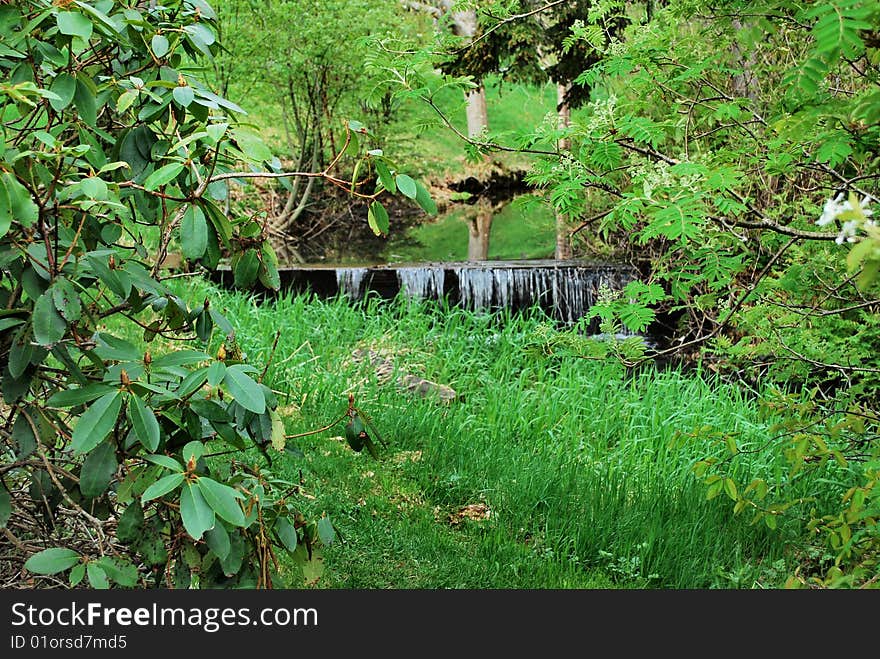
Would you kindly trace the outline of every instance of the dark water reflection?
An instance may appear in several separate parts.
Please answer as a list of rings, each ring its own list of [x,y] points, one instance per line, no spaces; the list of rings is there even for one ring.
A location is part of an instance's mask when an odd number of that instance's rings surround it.
[[[375,265],[401,263],[450,262],[520,259],[541,259],[552,258],[555,244],[555,229],[553,214],[546,206],[539,204],[526,205],[520,201],[502,203],[479,202],[472,204],[455,204],[436,218],[427,218],[417,225],[402,231],[393,231],[385,241],[373,241],[368,249],[354,243],[342,243],[322,260],[312,262],[358,265]],[[357,231],[370,231],[364,227]]]

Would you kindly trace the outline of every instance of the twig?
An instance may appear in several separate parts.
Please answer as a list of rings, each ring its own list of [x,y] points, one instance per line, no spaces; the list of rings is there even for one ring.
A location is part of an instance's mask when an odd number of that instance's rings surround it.
[[[329,424],[323,427],[318,429],[296,434],[285,435],[285,439],[293,439],[311,435],[319,433],[328,430],[341,421],[348,415],[348,410],[338,418]]]
[[[281,332],[282,331],[278,330],[275,335],[271,350],[270,355],[257,381],[261,384],[269,368],[274,357],[275,353],[279,340]]]
[[[577,227],[573,230],[569,232],[569,238],[575,235],[587,227],[594,222],[599,220],[607,216],[612,213],[614,209],[610,209],[603,212],[597,214],[585,220]]]
[[[880,368],[875,368],[851,366],[846,366],[839,364],[835,364],[817,361],[799,353],[788,346],[774,329],[774,333],[780,344],[784,349],[793,355],[798,359],[818,367],[839,371],[843,374],[850,372],[880,373]]]
[[[41,458],[46,469],[51,479],[62,495],[64,499],[71,507],[91,524],[95,527],[98,532],[100,540],[104,540],[103,526],[104,522],[96,518],[88,513],[71,498],[66,489],[60,482],[56,475],[53,467],[46,456],[42,446],[42,441],[34,422],[26,411],[20,409],[20,414],[25,418],[30,427],[36,441],[36,450]]]

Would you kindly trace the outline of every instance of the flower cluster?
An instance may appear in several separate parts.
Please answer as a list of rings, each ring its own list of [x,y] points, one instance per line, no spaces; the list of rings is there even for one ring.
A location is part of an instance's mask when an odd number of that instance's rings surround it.
[[[852,196],[846,200],[842,192],[835,197],[826,201],[821,215],[816,224],[820,226],[826,226],[839,218],[844,220],[836,240],[837,244],[842,244],[846,242],[856,242],[856,235],[860,225],[875,226],[874,220],[869,219],[874,212],[867,207],[871,200],[870,196],[865,195],[861,201]]]

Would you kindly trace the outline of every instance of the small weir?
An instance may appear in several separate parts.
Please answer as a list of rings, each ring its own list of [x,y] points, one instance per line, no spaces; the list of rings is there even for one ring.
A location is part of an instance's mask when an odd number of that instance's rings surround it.
[[[338,292],[353,300],[360,300],[363,296],[363,286],[365,278],[368,272],[367,268],[345,268],[341,267],[336,270],[336,279]]]
[[[447,298],[450,302],[474,310],[505,308],[517,311],[539,306],[559,321],[571,324],[584,316],[596,301],[602,286],[617,292],[638,275],[631,266],[601,264],[579,261],[525,260],[521,261],[488,261],[394,264],[359,267],[320,265],[306,265],[279,269],[282,287],[298,291],[309,290],[320,296],[344,295],[353,301],[361,299],[371,292],[388,299],[400,294],[413,298],[428,299]],[[230,270],[220,269],[215,276],[222,284],[231,285],[232,275]]]

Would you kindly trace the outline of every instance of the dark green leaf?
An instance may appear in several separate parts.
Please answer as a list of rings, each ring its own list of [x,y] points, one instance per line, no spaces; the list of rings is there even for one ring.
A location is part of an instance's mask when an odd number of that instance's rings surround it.
[[[77,74],[76,83],[76,87],[74,95],[74,102],[79,113],[80,118],[89,126],[95,126],[97,119],[97,102],[94,87],[94,82],[85,74],[81,72]]]
[[[218,238],[224,247],[229,248],[233,230],[232,225],[229,220],[220,208],[209,200],[203,199],[202,202],[203,209],[215,230]]]
[[[323,544],[330,546],[335,539],[336,533],[328,517],[322,517],[317,524],[318,535]]]
[[[63,318],[71,323],[77,321],[81,316],[82,309],[79,297],[71,282],[65,278],[59,277],[49,289],[52,293],[52,297],[55,307]]]
[[[2,395],[4,400],[8,405],[18,401],[29,391],[32,378],[35,370],[30,366],[21,377],[17,378],[12,377],[7,368],[4,369],[2,380]]]
[[[211,421],[222,422],[229,422],[230,418],[228,413],[226,407],[213,400],[197,399],[190,399],[190,407],[198,415]]]
[[[151,48],[154,54],[158,59],[163,57],[169,52],[169,40],[164,36],[156,33],[151,40]]]
[[[110,392],[115,391],[113,387],[102,384],[93,384],[85,387],[80,387],[72,388],[57,392],[51,396],[47,402],[47,406],[57,408],[63,408],[81,405],[96,399]]]
[[[13,378],[17,378],[21,376],[31,363],[36,350],[31,341],[30,334],[26,329],[17,332],[13,338],[9,351],[8,364],[9,371]]]
[[[148,487],[144,492],[140,500],[144,504],[154,499],[161,497],[175,489],[183,482],[185,477],[183,473],[176,473],[165,476]]]
[[[90,20],[82,14],[77,12],[59,12],[56,17],[58,28],[61,34],[72,36],[77,36],[87,41],[92,36],[93,26]]]
[[[161,186],[167,184],[180,174],[184,167],[182,163],[173,162],[166,165],[156,170],[148,176],[143,185],[148,190],[155,190]]]
[[[378,177],[383,186],[389,193],[394,194],[397,189],[393,177],[386,164],[382,160],[378,159],[374,163]]]
[[[149,451],[155,451],[159,444],[160,438],[160,427],[157,418],[153,412],[141,398],[135,395],[130,396],[128,410],[128,416],[131,422],[135,435],[143,446]]]
[[[275,523],[275,530],[280,540],[287,549],[292,552],[296,549],[298,538],[296,530],[293,524],[285,517],[279,517]]]
[[[241,568],[247,547],[239,532],[234,532],[229,535],[230,549],[226,557],[221,560],[221,566],[226,576],[231,576],[237,573]]]
[[[280,274],[277,267],[278,261],[272,246],[267,240],[261,247],[262,258],[259,273],[259,280],[265,287],[271,290],[279,290],[281,286]]]
[[[109,581],[106,573],[104,569],[94,561],[87,563],[86,569],[88,578],[90,584],[93,589],[109,589]]]
[[[231,546],[229,536],[224,526],[219,523],[205,533],[205,539],[208,546],[221,561],[227,558],[229,554]]]
[[[138,581],[138,574],[136,566],[129,562],[115,559],[108,556],[103,556],[95,562],[105,572],[107,577],[120,586],[130,588],[136,586]]]
[[[179,350],[154,359],[152,365],[153,369],[159,369],[183,366],[187,366],[204,361],[211,360],[211,356],[204,352],[191,350]]]
[[[167,551],[163,540],[158,528],[154,526],[150,526],[145,531],[137,545],[137,550],[143,558],[144,562],[148,565],[164,565],[167,561]]]
[[[33,428],[23,413],[19,413],[13,426],[12,431],[12,438],[17,448],[16,459],[20,460],[25,458],[32,454],[36,449],[36,439]]]
[[[202,341],[206,343],[210,340],[213,329],[213,321],[208,310],[203,310],[196,316],[195,326],[196,336]]]
[[[234,285],[238,288],[247,289],[252,286],[258,275],[260,264],[258,254],[256,250],[252,248],[248,248],[245,252],[237,256],[233,260],[232,264],[234,279]]]
[[[87,453],[104,440],[113,429],[117,421],[121,407],[122,401],[121,393],[118,389],[104,395],[93,403],[80,418],[72,434],[71,445],[75,453]]]
[[[177,397],[182,398],[190,395],[201,388],[207,379],[208,367],[201,367],[187,375],[181,383],[176,393]]]
[[[245,373],[240,365],[232,365],[227,368],[224,377],[224,381],[234,399],[244,408],[257,414],[264,414],[266,407],[264,394],[258,383]]]
[[[116,537],[122,542],[127,543],[133,543],[141,534],[144,524],[144,513],[140,502],[135,500],[130,503],[118,520]]]
[[[85,498],[94,498],[100,496],[108,487],[116,471],[118,465],[116,458],[115,448],[111,442],[105,441],[89,452],[85,459],[80,472],[79,488]]]
[[[123,161],[128,163],[131,169],[131,175],[136,180],[140,179],[151,161],[151,149],[157,138],[147,126],[141,125],[124,134],[121,139],[119,150],[119,158]]]
[[[61,340],[65,335],[67,328],[67,323],[55,307],[52,294],[47,291],[35,302],[33,314],[33,329],[34,337],[39,344],[49,346]]]
[[[180,246],[184,256],[193,261],[201,258],[208,246],[208,223],[201,208],[191,203],[180,223]]]
[[[220,329],[228,335],[229,334],[234,332],[234,328],[222,313],[217,312],[214,308],[209,309],[213,321]]]
[[[143,359],[143,354],[137,347],[125,340],[103,332],[100,332],[95,336],[97,345],[94,352],[102,359],[106,361],[135,362],[139,362]]]
[[[384,236],[388,234],[390,223],[388,213],[382,204],[377,201],[373,201],[368,210],[368,225],[376,236]]]
[[[47,575],[58,573],[70,568],[80,560],[80,555],[76,552],[70,549],[62,548],[50,548],[33,555],[25,562],[24,567],[31,572],[36,574]]]
[[[20,325],[24,323],[24,320],[20,318],[2,318],[0,321],[0,332]]]
[[[178,461],[168,456],[156,454],[145,456],[146,460],[155,464],[157,464],[173,471],[183,473],[183,468]]]
[[[237,490],[206,477],[200,477],[197,482],[199,488],[204,498],[217,515],[235,526],[245,526],[244,514],[238,502],[242,495]]]
[[[204,532],[212,528],[216,523],[214,511],[205,500],[199,488],[188,482],[181,490],[180,501],[180,513],[184,526],[191,537],[196,540],[200,540]]]

